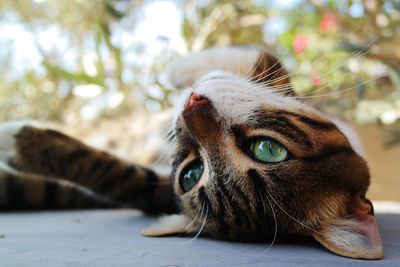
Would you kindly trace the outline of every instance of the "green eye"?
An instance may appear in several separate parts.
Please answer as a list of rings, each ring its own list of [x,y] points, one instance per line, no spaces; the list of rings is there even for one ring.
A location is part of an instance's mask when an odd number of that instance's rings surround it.
[[[184,169],[181,174],[180,179],[180,185],[183,191],[186,192],[190,190],[200,179],[202,175],[204,168],[202,161],[200,159],[196,159],[187,166]]]
[[[250,150],[254,157],[259,160],[265,162],[279,162],[284,160],[288,158],[289,155],[287,150],[285,147],[274,141],[266,139],[256,139],[251,143]]]

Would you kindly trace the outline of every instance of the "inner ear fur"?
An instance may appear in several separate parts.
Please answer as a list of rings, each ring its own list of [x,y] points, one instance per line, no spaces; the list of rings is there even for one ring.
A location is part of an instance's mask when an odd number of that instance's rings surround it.
[[[251,79],[254,83],[264,84],[269,87],[276,87],[277,92],[285,95],[289,95],[294,96],[295,94],[291,85],[289,77],[287,72],[278,59],[273,56],[267,52],[262,49],[258,58],[254,66]]]
[[[383,258],[383,248],[373,213],[372,203],[367,199],[362,200],[359,197],[355,204],[352,203],[351,213],[347,216],[340,218],[336,218],[326,222],[321,225],[317,232],[312,233],[313,237],[320,243],[329,250],[335,253],[346,257],[364,259],[379,259]]]

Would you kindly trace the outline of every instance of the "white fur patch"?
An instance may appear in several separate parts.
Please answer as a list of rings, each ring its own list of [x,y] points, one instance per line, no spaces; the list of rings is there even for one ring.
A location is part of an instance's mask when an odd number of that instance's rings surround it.
[[[163,217],[161,217],[157,223],[142,231],[142,235],[149,236],[161,236],[175,234],[186,232],[190,233],[194,229],[187,229],[190,224],[190,220],[185,215],[181,214],[177,215],[176,213],[175,215],[171,215]]]
[[[3,164],[8,164],[9,159],[10,159],[16,156],[16,153],[14,145],[15,145],[15,136],[24,126],[29,125],[30,125],[30,123],[25,121],[10,121],[12,122],[8,122],[0,124],[0,162],[5,163]]]
[[[330,120],[338,127],[347,138],[356,153],[365,158],[363,149],[357,135],[351,127],[337,119],[328,116],[319,112],[310,106],[303,103],[293,98],[275,93],[267,87],[262,87],[256,84],[250,82],[244,78],[239,77],[231,73],[218,71],[207,74],[194,83],[193,88],[186,89],[181,96],[174,118],[174,124],[178,116],[182,111],[193,89],[197,93],[209,99],[218,112],[230,125],[235,124],[242,124],[246,122],[253,113],[252,111],[264,106],[274,107],[280,109],[287,109],[294,112],[298,111],[316,115],[316,116]]]
[[[279,95],[268,89],[268,87],[262,87],[252,83],[245,79],[230,73],[218,71],[212,72],[202,77],[194,85],[193,89],[199,94],[204,96],[210,100],[220,115],[231,124],[240,124],[246,122],[252,114],[253,110],[266,105],[278,108],[288,108],[293,111],[298,110],[306,111],[310,113],[317,113],[314,109],[297,101],[292,98]],[[180,103],[186,103],[190,93],[185,91],[185,95],[183,95]],[[185,105],[181,105],[177,107],[180,113]]]
[[[19,173],[15,170],[8,166],[9,159],[10,159],[16,156],[16,153],[14,145],[15,143],[15,136],[26,123],[26,122],[19,121],[17,122],[8,122],[0,124],[0,203],[5,203],[7,198],[7,191],[6,193],[7,187],[6,180],[2,174],[3,172],[18,175]]]
[[[292,111],[299,110],[331,120],[343,133],[348,139],[355,152],[361,156],[365,157],[364,151],[358,138],[354,131],[346,124],[338,120],[322,114],[308,105],[304,104],[299,101],[289,97],[285,97],[275,93],[266,86],[262,87],[249,82],[245,77],[249,78],[260,55],[260,51],[255,48],[248,48],[230,47],[232,48],[213,49],[202,51],[176,60],[169,64],[165,70],[171,84],[177,88],[187,88],[182,94],[176,109],[173,122],[175,124],[178,117],[182,111],[190,95],[193,90],[211,100],[217,110],[228,123],[232,123],[239,124],[245,122],[251,114],[251,111],[263,105],[267,105],[283,109],[287,108]]]

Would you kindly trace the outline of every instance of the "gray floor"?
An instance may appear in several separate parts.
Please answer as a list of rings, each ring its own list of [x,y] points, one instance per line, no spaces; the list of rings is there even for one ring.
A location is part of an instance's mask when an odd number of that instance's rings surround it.
[[[375,261],[353,260],[335,255],[327,251],[314,242],[283,244],[275,244],[271,249],[267,250],[269,244],[249,244],[221,241],[203,238],[195,239],[179,237],[156,238],[142,237],[140,231],[155,220],[132,210],[104,210],[8,213],[0,214],[0,266],[153,266],[286,266],[291,265],[322,266],[346,265],[357,266],[400,266],[400,204],[390,203],[376,203],[376,216],[384,246],[385,256],[382,261]]]

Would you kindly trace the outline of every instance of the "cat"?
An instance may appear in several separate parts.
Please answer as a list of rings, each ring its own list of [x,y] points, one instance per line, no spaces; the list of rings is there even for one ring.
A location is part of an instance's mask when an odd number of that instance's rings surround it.
[[[175,147],[170,175],[161,175],[149,168],[124,161],[110,154],[90,147],[58,131],[41,127],[28,122],[7,122],[0,125],[0,208],[4,210],[50,208],[95,207],[116,207],[123,205],[139,209],[150,214],[163,214],[158,223],[141,232],[147,236],[160,236],[178,234],[202,234],[215,238],[241,241],[268,240],[272,237],[310,236],[332,252],[346,257],[366,259],[379,259],[383,257],[383,249],[374,217],[372,204],[365,196],[369,183],[369,172],[361,146],[354,132],[345,124],[300,101],[290,84],[289,75],[278,60],[262,49],[251,47],[234,47],[230,48],[205,50],[174,61],[167,68],[166,72],[172,84],[183,91],[173,119]]]

